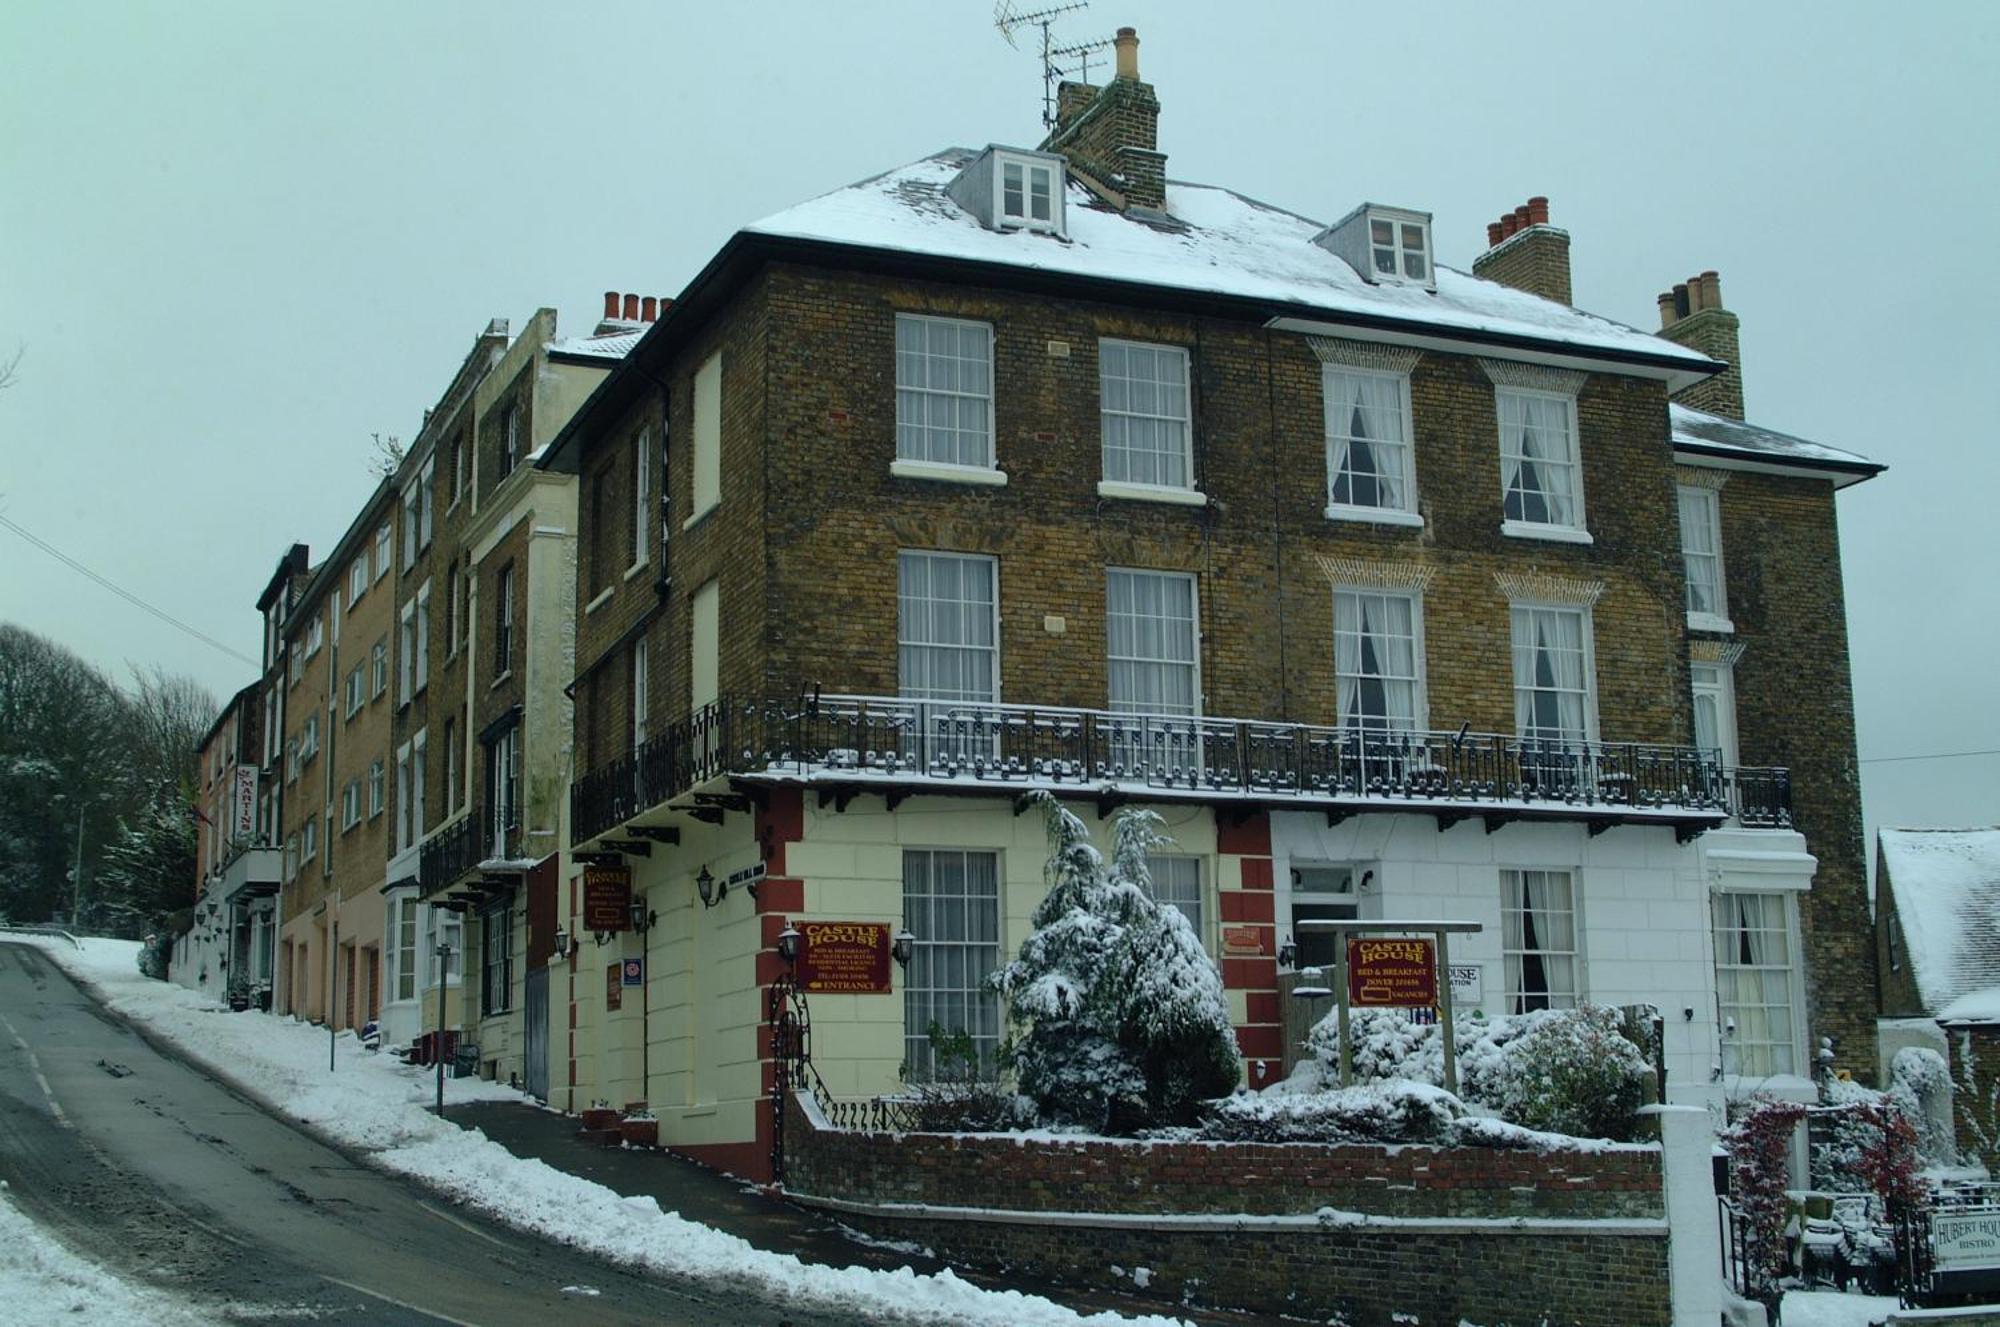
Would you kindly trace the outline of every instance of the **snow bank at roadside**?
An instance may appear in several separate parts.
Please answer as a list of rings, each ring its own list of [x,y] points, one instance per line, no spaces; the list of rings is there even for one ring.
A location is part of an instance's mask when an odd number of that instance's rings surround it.
[[[1782,1305],[1783,1327],[1872,1327],[1898,1308],[1895,1297],[1881,1297],[1826,1291],[1811,1292],[1791,1291],[1785,1295]]]
[[[234,1013],[189,989],[143,977],[136,968],[137,943],[87,939],[80,950],[57,938],[31,940],[99,995],[109,1008],[183,1049],[287,1116],[303,1121],[347,1146],[370,1154],[383,1168],[420,1179],[466,1204],[522,1229],[609,1257],[669,1274],[751,1282],[768,1293],[825,1308],[862,1313],[877,1321],[942,1321],[1003,1327],[1103,1327],[1134,1322],[1144,1327],[1179,1327],[1179,1318],[1078,1313],[1038,1297],[977,1287],[952,1274],[828,1267],[759,1249],[738,1237],[660,1210],[652,1198],[623,1198],[601,1185],[513,1155],[481,1134],[438,1119],[426,1109],[435,1080],[386,1056],[366,1052],[350,1034],[332,1038],[336,1068],[328,1072],[329,1034],[291,1018],[257,1013]],[[527,1098],[509,1088],[475,1079],[447,1079],[447,1102]]]
[[[5,1285],[5,1308],[0,1310],[0,1318],[18,1323],[54,1323],[73,1321],[100,1327],[218,1327],[219,1320],[179,1304],[167,1294],[121,1278],[101,1266],[70,1251],[8,1201],[5,1182],[0,1182],[0,1285]]]

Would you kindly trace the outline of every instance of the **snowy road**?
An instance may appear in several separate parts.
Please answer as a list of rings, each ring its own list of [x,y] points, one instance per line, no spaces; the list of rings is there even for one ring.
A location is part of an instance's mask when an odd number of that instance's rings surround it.
[[[847,1327],[865,1319],[778,1306],[749,1290],[637,1276],[585,1255],[486,1222],[396,1179],[359,1165],[176,1059],[167,1057],[100,1009],[42,951],[0,942],[0,1177],[22,1211],[98,1261],[241,1322],[295,1322],[310,1315],[334,1322],[415,1324],[680,1323]]]

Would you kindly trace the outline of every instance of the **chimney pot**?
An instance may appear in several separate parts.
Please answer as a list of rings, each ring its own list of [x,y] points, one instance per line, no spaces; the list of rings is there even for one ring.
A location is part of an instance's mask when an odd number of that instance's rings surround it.
[[[1497,245],[1504,237],[1504,228],[1502,223],[1496,221],[1487,224],[1487,237],[1489,248]]]
[[[1518,223],[1516,217],[1511,213],[1503,215],[1499,222],[1503,239],[1512,236],[1518,229]]]
[[[1701,275],[1702,290],[1704,307],[1719,309],[1724,308],[1719,285],[1719,274],[1715,269],[1705,270]]]
[[[1687,318],[1694,310],[1691,303],[1689,286],[1684,283],[1678,283],[1672,288],[1672,293],[1678,318]]]
[[[1533,196],[1528,201],[1529,219],[1532,224],[1547,224],[1549,220],[1549,213],[1548,200],[1546,196]]]
[[[619,292],[607,290],[604,294],[604,320],[616,320],[619,314],[620,298]]]
[[[1678,316],[1676,308],[1675,297],[1671,290],[1659,294],[1657,298],[1662,330],[1669,327],[1676,321]]]
[[[1524,204],[1515,209],[1513,215],[1515,217],[1517,230],[1524,229],[1533,223],[1528,205]]]
[[[622,321],[637,321],[639,317],[639,296],[635,293],[626,293],[623,297],[623,308]]]
[[[656,320],[657,314],[657,304],[656,297],[646,295],[642,298],[641,311],[641,321],[650,323]]]
[[[1121,27],[1117,32],[1114,42],[1116,58],[1116,77],[1121,80],[1134,82],[1139,81],[1138,60],[1138,41],[1136,30],[1131,27]]]

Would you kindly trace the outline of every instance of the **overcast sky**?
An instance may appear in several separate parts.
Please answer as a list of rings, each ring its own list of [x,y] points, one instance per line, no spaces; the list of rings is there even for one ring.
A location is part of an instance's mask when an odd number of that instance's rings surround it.
[[[0,514],[246,656],[257,652],[256,596],[286,544],[329,549],[370,487],[371,433],[411,436],[486,320],[556,306],[568,331],[587,330],[607,289],[676,293],[737,226],[946,145],[1039,140],[1039,61],[997,36],[987,0],[825,4],[102,4],[9,0],[0,7],[0,362],[22,349],[16,384],[0,393]],[[1750,418],[1878,459],[1891,470],[1840,499],[1864,781],[1871,823],[1962,824],[2000,822],[2000,451],[1994,425],[2000,365],[1999,5],[1501,5],[1234,4],[1099,0],[1060,29],[1072,39],[1138,26],[1142,75],[1157,86],[1170,177],[1216,183],[1324,219],[1365,199],[1432,210],[1441,260],[1469,268],[1489,218],[1539,192],[1571,235],[1578,305],[1652,330],[1656,292],[1700,269],[1719,268],[1727,306],[1739,313]],[[230,693],[252,669],[140,612],[0,527],[0,616],[57,638],[112,671],[155,660]]]

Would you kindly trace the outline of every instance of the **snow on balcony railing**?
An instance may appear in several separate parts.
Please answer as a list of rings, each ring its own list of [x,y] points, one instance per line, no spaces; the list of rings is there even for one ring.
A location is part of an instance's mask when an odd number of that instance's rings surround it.
[[[1586,808],[1652,819],[1733,817],[1753,828],[1790,825],[1788,775],[1781,769],[1725,769],[1717,752],[1681,746],[1576,741],[1460,731],[1383,731],[1267,721],[849,695],[819,695],[786,702],[716,702],[578,782],[572,789],[572,840],[584,842],[719,775],[788,776],[825,784],[947,784],[1164,793],[1313,804],[1463,806],[1467,812],[1511,808]]]

